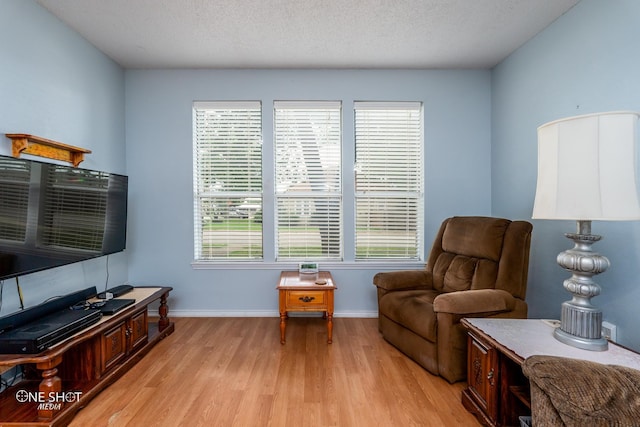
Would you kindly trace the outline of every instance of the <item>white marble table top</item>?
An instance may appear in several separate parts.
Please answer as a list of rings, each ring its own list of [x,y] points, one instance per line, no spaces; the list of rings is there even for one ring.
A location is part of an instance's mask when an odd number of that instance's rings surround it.
[[[604,364],[624,366],[640,370],[640,354],[634,352],[610,342],[607,351],[592,351],[580,349],[567,345],[557,340],[553,335],[554,328],[553,324],[560,322],[540,319],[510,319],[466,318],[468,322],[523,359],[527,358],[533,355],[548,355],[587,360]]]

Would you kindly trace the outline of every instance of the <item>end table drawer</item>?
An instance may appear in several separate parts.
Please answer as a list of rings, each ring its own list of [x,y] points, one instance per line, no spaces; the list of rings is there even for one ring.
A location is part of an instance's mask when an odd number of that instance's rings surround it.
[[[289,308],[294,307],[298,308],[302,308],[306,307],[313,308],[326,307],[325,292],[323,291],[288,291],[287,296],[287,307]]]

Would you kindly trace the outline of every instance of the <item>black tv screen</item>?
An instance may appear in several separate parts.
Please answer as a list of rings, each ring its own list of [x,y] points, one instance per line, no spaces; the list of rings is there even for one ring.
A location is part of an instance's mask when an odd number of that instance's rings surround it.
[[[128,178],[122,175],[12,157],[0,156],[0,280],[56,267],[122,251],[126,245],[126,230]]]

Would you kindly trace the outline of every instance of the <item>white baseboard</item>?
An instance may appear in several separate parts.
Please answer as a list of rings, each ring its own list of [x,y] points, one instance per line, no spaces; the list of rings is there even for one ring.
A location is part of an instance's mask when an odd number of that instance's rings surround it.
[[[279,312],[268,310],[251,311],[215,310],[175,310],[169,309],[169,318],[174,317],[279,317]],[[357,312],[334,312],[334,318],[377,318],[378,314],[377,311],[361,311]],[[321,315],[321,313],[305,313],[291,312],[289,317]],[[149,310],[149,316],[157,316],[157,310]]]

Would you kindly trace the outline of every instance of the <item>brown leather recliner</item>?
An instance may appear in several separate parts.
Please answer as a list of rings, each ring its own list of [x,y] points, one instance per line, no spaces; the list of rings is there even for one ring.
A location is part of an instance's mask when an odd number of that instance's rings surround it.
[[[525,301],[532,225],[528,222],[486,217],[452,217],[443,222],[431,250],[424,270],[411,270],[377,273],[372,282],[377,288],[379,329],[385,339],[433,374],[442,376],[451,383],[466,379],[467,332],[459,322],[463,317],[484,317],[527,318],[527,305]]]

